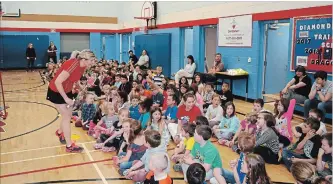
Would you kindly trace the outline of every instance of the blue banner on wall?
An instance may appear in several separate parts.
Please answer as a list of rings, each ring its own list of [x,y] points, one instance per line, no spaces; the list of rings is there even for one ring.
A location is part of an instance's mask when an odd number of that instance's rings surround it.
[[[332,15],[322,15],[318,16],[310,16],[304,17],[294,18],[293,46],[293,56],[291,64],[292,71],[299,65],[306,67],[309,72],[315,72],[320,70],[325,71],[330,74],[332,74]]]

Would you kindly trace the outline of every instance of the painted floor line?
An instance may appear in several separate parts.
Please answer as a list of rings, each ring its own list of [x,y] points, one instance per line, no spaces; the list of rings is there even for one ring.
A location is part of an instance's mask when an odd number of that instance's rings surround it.
[[[101,181],[105,184],[109,184],[108,183],[105,178],[101,171],[95,162],[94,164],[93,162],[93,165],[101,179],[103,180]],[[86,144],[82,144],[83,148],[84,148],[85,152],[89,158],[91,160],[89,161],[94,161],[94,160],[89,152],[89,151],[85,145]]]
[[[106,159],[94,161],[78,163],[76,164],[72,164],[61,166],[47,168],[35,170],[28,171],[15,173],[3,175],[0,176],[0,178],[5,178],[14,176],[23,175],[34,173],[37,173],[46,171],[55,170],[59,169],[72,167],[85,165],[90,164],[104,162],[108,161],[112,161],[111,157],[110,159]]]
[[[1,153],[1,155],[11,154],[24,152],[33,151],[47,149],[55,148],[60,147],[65,147],[65,145],[60,145],[56,146],[52,146],[48,147],[37,148],[24,150],[16,151]],[[82,143],[77,142],[76,144],[83,144],[97,142],[95,141],[90,141],[86,142],[82,142]]]
[[[0,161],[0,165],[4,165],[8,164],[17,163],[31,161],[44,159],[53,158],[59,157],[63,156],[74,155],[74,153],[67,153],[69,154],[64,154],[56,155],[41,157],[34,158],[21,160],[12,161],[8,162],[5,162],[1,163]],[[88,150],[89,153],[96,152],[101,152],[101,150],[92,150],[90,151]]]
[[[45,159],[50,158],[54,158],[64,156],[73,155],[76,153],[67,153],[69,154],[64,154],[49,156],[34,158],[22,160],[19,160],[7,162],[0,163],[0,165],[4,165],[8,164],[17,163],[31,161]]]

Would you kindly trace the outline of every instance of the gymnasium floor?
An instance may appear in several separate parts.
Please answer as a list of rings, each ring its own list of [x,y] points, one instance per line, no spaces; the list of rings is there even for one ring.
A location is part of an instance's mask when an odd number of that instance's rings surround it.
[[[1,127],[6,131],[0,133],[1,153],[1,169],[0,184],[36,183],[89,183],[93,184],[98,183],[111,183],[116,184],[133,183],[118,175],[117,171],[112,164],[111,158],[116,153],[104,153],[93,149],[94,140],[90,137],[81,129],[72,127],[72,137],[76,139],[76,143],[84,147],[84,153],[66,153],[63,145],[60,144],[54,133],[58,127],[60,118],[57,111],[50,102],[45,99],[47,86],[41,79],[39,72],[27,73],[23,71],[2,72],[5,93],[6,105],[11,106],[8,110],[9,116],[5,121],[6,125]],[[291,175],[283,165],[266,165],[267,172],[273,181],[279,183],[293,183],[294,181]],[[228,164],[231,159],[237,158],[237,154],[222,146],[218,146],[223,162],[223,167],[230,169]],[[249,112],[253,104],[238,100],[235,100],[236,108],[238,112],[243,114]],[[174,183],[184,183],[182,174],[171,171],[170,175],[174,179]],[[171,144],[168,149],[170,150],[175,146]],[[238,114],[239,118],[244,119],[243,115]]]

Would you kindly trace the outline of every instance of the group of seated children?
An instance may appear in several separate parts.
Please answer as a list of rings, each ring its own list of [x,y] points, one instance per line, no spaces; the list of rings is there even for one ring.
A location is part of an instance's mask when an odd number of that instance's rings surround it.
[[[214,92],[214,85],[202,83],[199,75],[195,75],[193,83],[189,84],[185,77],[180,78],[176,85],[175,81],[165,78],[162,74],[162,68],[158,67],[155,72],[141,70],[138,66],[114,63],[99,62],[87,72],[73,90],[76,97],[73,118],[76,127],[82,127],[91,136],[96,139],[95,149],[99,149],[105,152],[116,152],[117,156],[113,158],[114,163],[119,169],[119,174],[138,182],[152,183],[163,180],[167,183],[172,183],[172,180],[168,174],[170,170],[170,162],[174,162],[173,170],[184,173],[184,180],[191,184],[204,182],[202,178],[213,183],[271,183],[265,169],[265,163],[276,164],[283,163],[289,170],[293,170],[293,165],[300,162],[316,165],[316,173],[330,181],[332,175],[331,138],[332,134],[327,132],[324,123],[320,122],[322,115],[320,110],[314,109],[309,112],[310,116],[302,124],[292,127],[291,122],[295,105],[295,99],[287,100],[283,98],[275,103],[274,113],[263,109],[264,103],[262,99],[255,100],[253,104],[253,110],[247,114],[245,120],[240,120],[236,114],[236,108],[233,102],[228,83],[223,83],[222,91]],[[230,162],[231,171],[224,169],[218,148],[210,141],[213,136],[217,138],[219,144],[230,148],[240,155],[239,158]],[[172,147],[171,140],[176,144],[171,157],[166,154],[168,148]],[[325,163],[328,163],[330,172],[326,172]]]

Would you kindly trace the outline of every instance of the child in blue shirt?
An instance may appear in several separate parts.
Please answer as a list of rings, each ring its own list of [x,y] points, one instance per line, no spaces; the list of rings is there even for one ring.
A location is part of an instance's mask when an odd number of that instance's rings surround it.
[[[130,113],[130,118],[137,120],[139,120],[141,115],[139,111],[139,105],[138,105],[140,98],[139,96],[133,96],[131,101],[131,105],[129,109]]]
[[[223,145],[226,142],[231,140],[233,135],[236,133],[240,125],[240,122],[238,118],[236,117],[235,112],[235,105],[231,102],[227,102],[225,106],[225,110],[224,111],[225,113],[221,120],[220,124],[213,127],[213,131],[216,136],[219,140],[218,142]]]
[[[167,100],[167,108],[165,114],[164,114],[167,124],[171,123],[175,123],[177,122],[177,118],[178,106],[176,106],[176,102],[177,98],[176,95],[168,95]]]
[[[246,174],[248,174],[242,171],[242,165],[244,164],[245,160],[245,156],[253,152],[253,149],[255,145],[255,137],[249,133],[247,132],[241,132],[239,136],[238,141],[238,145],[240,149],[240,155],[239,159],[231,160],[229,164],[232,171],[227,170],[223,169],[222,173],[224,173],[222,175],[225,179],[227,183],[239,183],[243,184],[243,183],[246,178]],[[209,180],[211,184],[217,184],[217,182],[215,178],[213,178]]]
[[[139,123],[141,124],[142,130],[145,130],[147,127],[151,119],[151,116],[150,111],[153,103],[152,99],[148,98],[146,98],[143,102],[139,103],[139,111],[141,115],[139,119]]]
[[[118,74],[115,76],[115,80],[114,87],[115,85],[118,89],[119,88],[121,84],[122,84],[120,80],[121,80],[121,76],[122,75]]]

